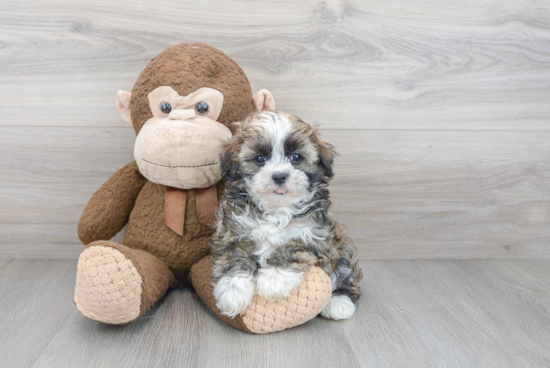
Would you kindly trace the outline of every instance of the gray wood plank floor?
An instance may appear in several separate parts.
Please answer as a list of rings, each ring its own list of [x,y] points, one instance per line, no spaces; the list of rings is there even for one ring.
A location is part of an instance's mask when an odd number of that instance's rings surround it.
[[[0,260],[0,367],[288,367],[550,367],[550,261],[502,260],[426,261],[362,261],[365,277],[362,285],[363,297],[352,320],[340,322],[328,321],[319,317],[302,326],[284,332],[263,336],[250,335],[231,328],[220,322],[200,301],[191,289],[174,290],[141,319],[127,326],[105,326],[86,319],[77,311],[72,302],[76,262],[67,260]]]

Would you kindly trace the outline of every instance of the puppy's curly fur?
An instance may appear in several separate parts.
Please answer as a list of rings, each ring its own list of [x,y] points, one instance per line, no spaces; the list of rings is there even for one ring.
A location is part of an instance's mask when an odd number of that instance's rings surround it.
[[[333,174],[332,167],[335,153],[332,146],[320,140],[316,129],[293,115],[273,110],[253,114],[235,125],[236,134],[225,144],[221,156],[221,164],[226,180],[226,191],[217,211],[215,233],[211,241],[211,249],[214,260],[213,275],[216,284],[214,294],[223,313],[233,317],[245,310],[255,293],[269,300],[285,299],[300,284],[308,265],[313,264],[323,268],[331,278],[333,289],[331,300],[321,314],[327,318],[338,319],[349,318],[355,312],[355,302],[360,297],[359,283],[362,278],[362,272],[357,262],[356,249],[351,239],[346,235],[348,229],[337,221],[329,211],[330,203],[327,185]]]

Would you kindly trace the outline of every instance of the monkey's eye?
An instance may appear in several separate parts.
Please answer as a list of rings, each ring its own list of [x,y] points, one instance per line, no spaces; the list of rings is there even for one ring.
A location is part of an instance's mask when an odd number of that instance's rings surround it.
[[[168,114],[171,112],[172,108],[170,104],[166,102],[162,102],[160,105],[160,108],[163,113]]]
[[[205,115],[208,113],[209,109],[209,105],[205,102],[200,102],[195,105],[196,112],[201,115]]]
[[[257,164],[261,165],[265,164],[266,160],[266,158],[264,156],[260,155],[256,157],[255,160]]]
[[[296,163],[300,162],[302,160],[302,156],[300,154],[296,153],[292,154],[290,158],[291,162]]]

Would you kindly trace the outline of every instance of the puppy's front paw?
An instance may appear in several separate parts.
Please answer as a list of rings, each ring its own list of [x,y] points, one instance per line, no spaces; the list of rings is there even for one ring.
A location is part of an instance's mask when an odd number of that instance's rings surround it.
[[[272,301],[282,299],[289,297],[293,290],[299,286],[305,274],[302,272],[290,269],[269,267],[260,269],[259,272],[256,284],[256,290],[257,294],[267,300]]]
[[[252,280],[253,276],[249,274],[238,274],[231,277],[227,276],[222,277],[215,286],[214,295],[217,301],[216,305],[223,314],[233,318],[243,312],[249,305],[254,295],[254,284]]]

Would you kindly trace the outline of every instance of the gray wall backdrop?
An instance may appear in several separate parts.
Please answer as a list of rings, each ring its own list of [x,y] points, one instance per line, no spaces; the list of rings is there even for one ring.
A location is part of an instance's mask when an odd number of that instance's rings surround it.
[[[219,48],[235,59],[247,73],[254,91],[265,87],[274,94],[279,108],[321,125],[322,136],[337,147],[336,177],[332,185],[333,211],[349,226],[363,259],[434,258],[550,258],[550,2],[485,0],[297,1],[42,1],[1,1],[0,6],[0,257],[76,258],[82,249],[76,234],[76,223],[90,196],[112,173],[133,159],[134,131],[120,119],[114,103],[117,89],[130,90],[138,75],[152,57],[167,47],[182,42],[204,42]]]

